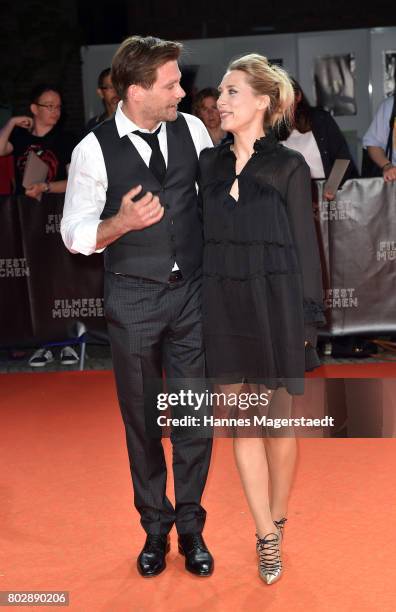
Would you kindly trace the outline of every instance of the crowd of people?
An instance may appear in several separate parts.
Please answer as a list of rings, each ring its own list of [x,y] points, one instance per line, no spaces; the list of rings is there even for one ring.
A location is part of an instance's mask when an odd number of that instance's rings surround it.
[[[215,561],[202,536],[207,511],[200,505],[211,458],[212,435],[198,436],[177,429],[172,432],[175,505],[166,496],[167,473],[160,435],[150,435],[147,417],[155,412],[155,394],[161,391],[163,370],[166,375],[168,389],[178,393],[190,385],[203,389],[209,376],[227,406],[228,396],[268,397],[268,411],[286,418],[292,415],[292,396],[303,394],[307,349],[315,354],[317,327],[324,323],[320,261],[312,211],[311,180],[327,178],[336,159],[350,159],[345,180],[359,175],[344,137],[330,114],[309,104],[299,84],[282,69],[258,54],[248,54],[229,63],[218,89],[207,88],[195,95],[194,115],[178,112],[177,105],[185,95],[180,83],[180,43],[138,36],[126,39],[113,58],[112,67],[100,73],[97,92],[104,104],[103,113],[89,121],[86,136],[74,147],[59,125],[63,103],[59,89],[48,85],[35,89],[30,101],[31,115],[12,117],[0,131],[0,155],[14,155],[16,193],[37,199],[44,193],[66,193],[61,235],[69,251],[86,255],[104,251],[105,282],[104,299],[119,402],[125,426],[135,502],[147,537],[136,564],[141,576],[154,576],[165,570],[171,528],[176,523],[179,551],[185,558],[185,569],[198,576],[211,576]],[[283,573],[282,544],[296,455],[295,435],[277,436],[263,428],[256,436],[235,435],[234,446],[236,462],[255,525],[259,575],[267,585],[276,582]],[[393,101],[382,104],[363,141],[386,181],[396,180]],[[24,166],[31,150],[49,166],[46,180],[23,187]],[[31,360],[31,366],[43,366],[54,358],[45,346]],[[62,363],[72,363],[78,356],[67,346]],[[326,199],[334,199],[335,193],[325,193]]]
[[[11,117],[0,131],[1,195],[22,194],[35,198],[44,193],[65,193],[68,167],[72,151],[78,140],[76,136],[64,131],[60,124],[63,104],[60,89],[52,84],[41,83],[32,90],[29,102],[30,115]],[[295,95],[292,117],[288,123],[284,122],[276,128],[276,137],[284,145],[301,153],[310,167],[312,179],[323,179],[328,177],[336,159],[350,159],[350,164],[346,171],[342,184],[348,179],[368,176],[363,169],[359,172],[344,136],[330,113],[318,107],[312,107],[298,82],[291,78]],[[376,169],[373,174],[382,175],[385,181],[396,181],[396,130],[394,126],[395,112],[395,96],[390,96],[381,103],[363,139],[363,145]],[[218,105],[219,90],[213,87],[205,87],[193,96],[192,113],[201,119],[208,131],[214,146],[233,136],[222,129]],[[113,116],[120,100],[111,82],[111,68],[107,67],[98,75],[97,94],[103,102],[103,112],[93,117],[87,122],[85,133],[89,132],[106,120]],[[35,151],[48,166],[47,181],[24,188],[22,184],[24,170],[29,151]],[[327,194],[327,199],[333,199],[336,194]]]
[[[71,157],[71,153],[80,138],[63,129],[61,120],[63,104],[61,91],[54,84],[40,83],[32,90],[29,102],[30,115],[12,116],[0,130],[0,168],[1,174],[0,195],[23,194],[35,198],[46,192],[65,193],[68,167]],[[381,104],[363,138],[363,146],[372,164],[370,171],[365,171],[364,164],[360,173],[343,134],[331,114],[323,109],[311,105],[298,82],[291,78],[295,95],[292,117],[288,123],[283,122],[277,127],[276,136],[284,145],[301,153],[310,167],[312,179],[323,179],[328,177],[336,159],[349,159],[350,163],[341,185],[348,179],[382,174],[385,181],[396,181],[396,161],[395,96],[388,97]],[[193,94],[192,113],[201,119],[208,131],[214,146],[231,137],[221,126],[218,104],[219,90],[214,87],[207,87]],[[113,115],[120,100],[113,86],[111,78],[111,68],[107,67],[99,73],[96,93],[103,102],[103,111],[89,120],[85,126],[85,135]],[[31,150],[36,152],[48,166],[48,175],[45,182],[33,185],[26,189],[22,187],[23,174],[28,154]],[[327,199],[335,198],[335,194],[328,194]]]
[[[49,84],[39,84],[32,91],[29,102],[30,115],[11,117],[0,131],[1,195],[13,193],[39,199],[43,193],[62,193],[66,191],[68,169],[72,151],[79,139],[63,129],[61,123],[63,103],[61,93],[56,86]],[[288,122],[283,121],[275,128],[275,136],[283,145],[301,153],[309,166],[312,179],[327,179],[336,159],[346,159],[350,161],[341,185],[348,179],[359,177],[359,172],[343,135],[332,115],[323,109],[311,106],[297,81],[291,77],[294,93],[293,109]],[[386,182],[396,180],[396,130],[394,126],[395,110],[394,97],[389,97],[380,106],[362,142],[365,148],[362,176],[382,176]],[[206,87],[193,96],[192,113],[201,119],[207,129],[213,144],[217,145],[234,137],[222,128],[218,104],[219,90],[213,87]],[[86,125],[86,134],[114,115],[120,99],[112,83],[111,68],[107,67],[98,75],[97,93],[103,104],[103,112],[91,118]],[[22,185],[25,166],[30,151],[34,151],[49,167],[46,180],[26,187]],[[29,364],[33,367],[43,367],[54,360],[53,349],[41,347],[32,354]],[[62,365],[72,365],[78,362],[78,355],[72,347],[64,346],[59,354]],[[335,194],[326,192],[323,197],[330,201],[335,198]]]

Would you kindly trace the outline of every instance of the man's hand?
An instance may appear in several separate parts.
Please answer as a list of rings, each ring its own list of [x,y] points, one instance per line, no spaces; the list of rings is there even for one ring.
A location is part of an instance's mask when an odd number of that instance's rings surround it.
[[[102,249],[130,231],[137,231],[158,223],[164,215],[164,209],[157,196],[153,196],[152,192],[148,192],[137,202],[132,201],[142,190],[141,184],[133,188],[122,197],[120,209],[116,215],[99,223],[97,231],[97,236],[96,249]]]
[[[152,192],[147,192],[138,202],[134,202],[133,198],[141,192],[142,188],[140,185],[133,188],[122,197],[120,209],[117,215],[119,224],[121,229],[125,229],[124,234],[128,231],[140,230],[159,222],[163,216],[164,210],[160,203],[158,196],[153,196]]]
[[[396,180],[396,168],[386,156],[385,154],[385,150],[380,147],[374,146],[368,146],[367,149],[369,157],[373,160],[376,165],[382,170],[382,174],[385,182],[390,182]]]
[[[390,165],[385,169],[383,171],[383,175],[385,183],[386,182],[391,182],[395,180],[396,180],[396,167],[392,165]]]

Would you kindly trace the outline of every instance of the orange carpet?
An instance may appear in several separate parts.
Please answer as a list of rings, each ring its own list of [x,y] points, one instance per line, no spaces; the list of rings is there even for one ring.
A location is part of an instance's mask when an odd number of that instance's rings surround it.
[[[299,439],[299,461],[291,502],[284,547],[285,574],[278,583],[268,587],[259,580],[256,569],[254,527],[244,499],[232,455],[231,440],[216,439],[211,469],[204,500],[208,515],[205,537],[216,559],[216,569],[213,577],[200,579],[185,572],[182,558],[178,555],[174,531],[167,570],[158,577],[144,580],[136,573],[135,560],[145,538],[133,508],[129,472],[122,425],[116,401],[111,372],[72,372],[48,374],[15,374],[1,376],[0,590],[69,590],[71,610],[90,612],[197,612],[238,611],[393,612],[396,607],[396,553],[394,541],[396,530],[396,442],[392,439]],[[170,449],[166,440],[167,456]]]

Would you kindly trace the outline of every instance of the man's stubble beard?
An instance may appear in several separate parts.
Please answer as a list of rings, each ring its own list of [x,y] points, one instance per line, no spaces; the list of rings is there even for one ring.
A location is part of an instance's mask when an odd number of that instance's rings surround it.
[[[146,120],[154,123],[158,124],[162,122],[171,122],[177,120],[177,108],[170,108],[168,107],[160,109],[153,109],[149,107],[146,107],[144,114]]]

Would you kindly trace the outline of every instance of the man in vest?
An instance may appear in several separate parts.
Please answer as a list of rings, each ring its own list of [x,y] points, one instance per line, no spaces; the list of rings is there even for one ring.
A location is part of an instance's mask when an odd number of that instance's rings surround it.
[[[169,532],[175,522],[179,538],[179,550],[185,557],[186,569],[199,576],[209,576],[213,570],[213,559],[202,537],[206,514],[201,502],[210,460],[212,442],[209,437],[172,435],[175,490],[175,508],[166,495],[166,467],[160,435],[153,436],[147,421],[147,412],[154,412],[155,394],[164,369],[167,381],[204,380],[204,362],[200,310],[202,234],[196,186],[199,152],[212,145],[210,138],[199,118],[177,112],[178,104],[185,94],[180,85],[181,74],[177,63],[181,50],[181,44],[148,37],[133,36],[124,41],[113,58],[111,75],[113,84],[121,100],[114,116],[97,127],[80,142],[73,152],[61,228],[63,240],[70,252],[88,254],[104,251],[105,279],[104,301],[112,350],[118,397],[125,428],[134,492],[134,502],[148,537],[136,563],[142,576],[156,576],[166,567],[165,558],[169,548]]]

